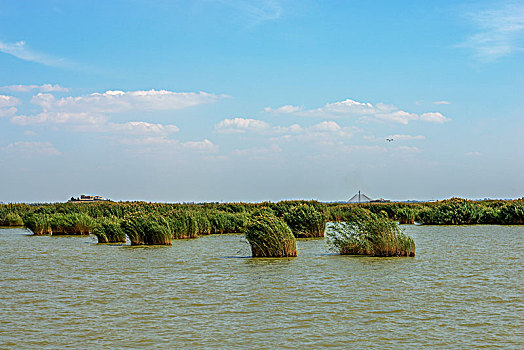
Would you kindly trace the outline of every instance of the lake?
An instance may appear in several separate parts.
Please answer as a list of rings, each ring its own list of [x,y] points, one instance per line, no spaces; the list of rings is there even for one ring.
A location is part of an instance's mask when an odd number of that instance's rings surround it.
[[[298,240],[298,258],[251,259],[249,246],[243,235],[211,235],[192,240],[176,240],[169,247],[134,247],[123,245],[98,245],[94,237],[50,236],[30,236],[24,229],[0,229],[0,348],[227,348],[231,349],[318,348],[324,347],[347,348],[489,348],[524,349],[523,258],[524,226],[410,226],[402,226],[405,232],[416,240],[416,258],[377,258],[333,255],[329,250],[325,239]]]

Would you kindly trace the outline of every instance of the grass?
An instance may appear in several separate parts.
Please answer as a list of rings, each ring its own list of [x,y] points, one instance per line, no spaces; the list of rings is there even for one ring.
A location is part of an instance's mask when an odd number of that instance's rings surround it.
[[[297,257],[296,240],[291,230],[284,221],[270,212],[261,212],[255,214],[250,218],[245,231],[246,237],[250,244],[253,257]]]
[[[363,255],[389,257],[390,256],[415,256],[415,245],[412,238],[405,235],[396,223],[379,215],[372,215],[364,220],[336,223],[333,226],[328,232],[329,243],[333,249],[343,255]]]

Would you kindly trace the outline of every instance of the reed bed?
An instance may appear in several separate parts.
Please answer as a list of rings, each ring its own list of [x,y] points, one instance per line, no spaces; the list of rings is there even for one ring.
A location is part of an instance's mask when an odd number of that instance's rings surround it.
[[[333,226],[328,232],[329,243],[333,249],[343,255],[364,255],[385,257],[396,256],[415,256],[415,243],[411,237],[405,235],[395,222],[378,215],[373,214],[369,218],[364,220],[336,223]]]
[[[37,234],[49,234],[49,224],[54,235],[69,234],[88,235],[103,218],[114,218],[121,220],[133,214],[167,219],[173,239],[182,238],[194,238],[200,235],[244,232],[250,216],[264,207],[276,216],[285,220],[296,237],[314,237],[323,235],[325,221],[360,221],[369,219],[371,215],[378,215],[397,221],[402,224],[409,224],[415,221],[425,225],[464,225],[483,224],[520,225],[524,224],[524,198],[516,200],[498,200],[474,201],[458,198],[428,203],[403,203],[399,202],[355,204],[341,203],[322,203],[315,201],[290,201],[255,203],[210,203],[176,204],[136,202],[57,203],[47,204],[0,204],[0,225],[16,226],[24,225]]]
[[[262,211],[254,215],[250,218],[245,231],[246,238],[250,244],[253,257],[297,257],[296,240],[291,230],[284,221],[268,211]]]
[[[167,220],[169,225],[169,229],[171,233],[172,239],[182,239],[197,238],[199,233],[207,230],[202,226],[207,226],[205,221],[201,219],[199,220],[190,213],[181,211],[169,214]],[[200,220],[200,226],[198,225]]]
[[[50,226],[51,224],[52,235],[89,235],[91,231],[95,225],[95,221],[89,215],[82,213],[83,214],[77,213],[67,214],[57,213],[49,216]]]

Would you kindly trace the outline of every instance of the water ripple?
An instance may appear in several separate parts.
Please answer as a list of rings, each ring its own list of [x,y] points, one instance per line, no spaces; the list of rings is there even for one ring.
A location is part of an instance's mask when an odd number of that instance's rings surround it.
[[[324,240],[298,240],[299,257],[283,259],[251,259],[246,241],[239,235],[206,236],[198,239],[177,241],[170,247],[132,247],[124,245],[98,245],[90,237],[29,237],[26,231],[18,229],[0,230],[0,286],[0,348],[190,348],[255,348],[259,349],[321,347],[350,348],[492,348],[523,349],[523,243],[524,227],[480,226],[440,227],[406,226],[405,231],[415,239],[417,250],[416,258],[377,258],[332,255]]]

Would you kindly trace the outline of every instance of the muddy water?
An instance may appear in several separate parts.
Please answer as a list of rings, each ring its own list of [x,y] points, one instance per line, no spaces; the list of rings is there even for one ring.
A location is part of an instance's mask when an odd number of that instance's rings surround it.
[[[524,345],[523,267],[524,243],[524,226],[507,227],[495,226],[445,227],[404,226],[405,231],[415,239],[417,250],[416,258],[374,258],[330,255],[324,239],[298,241],[299,257],[287,259],[251,259],[248,244],[241,235],[208,236],[193,240],[175,241],[172,247],[139,247],[98,245],[90,237],[34,237],[19,229],[0,229],[0,348],[231,348],[247,348],[258,349],[319,347],[358,348],[486,348],[522,349]]]

